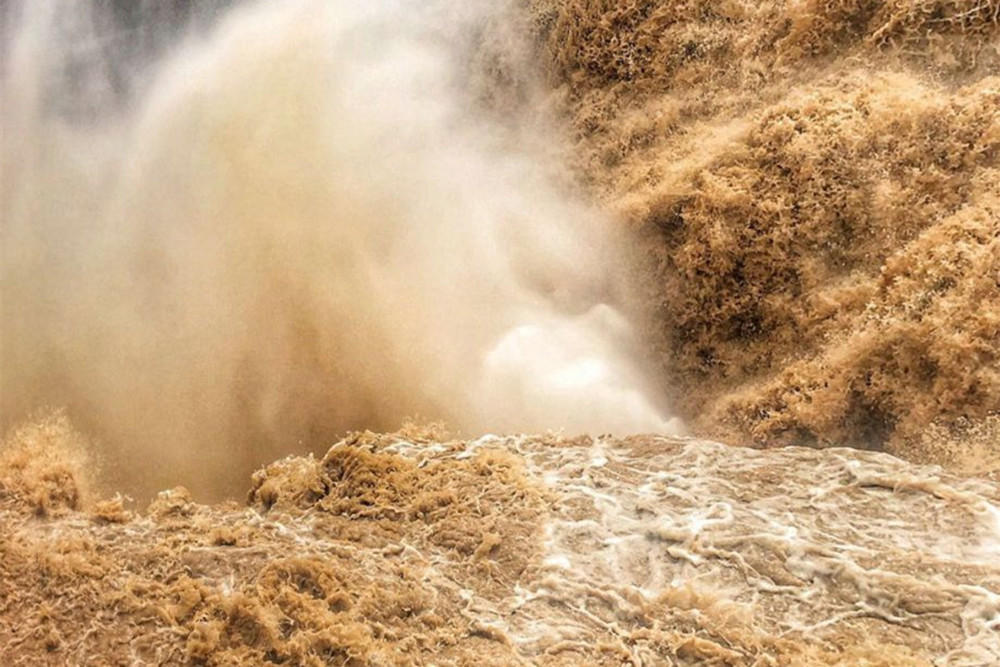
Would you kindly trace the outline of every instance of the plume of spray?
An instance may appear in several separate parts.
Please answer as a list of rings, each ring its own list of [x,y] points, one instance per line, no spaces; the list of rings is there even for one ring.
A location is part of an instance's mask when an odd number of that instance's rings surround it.
[[[467,432],[564,430],[568,432],[677,432],[634,358],[630,326],[613,304],[621,290],[612,267],[619,251],[608,222],[554,183],[541,126],[526,116],[516,131],[479,109],[469,91],[472,36],[498,14],[496,3],[388,0],[361,3],[302,0],[246,3],[227,9],[204,3],[199,16],[171,22],[142,2],[130,34],[96,3],[31,0],[5,8],[2,161],[0,407],[5,426],[40,405],[67,405],[75,419],[107,445],[104,466],[114,482],[141,493],[181,481],[203,495],[225,495],[238,489],[250,469],[278,455],[326,445],[334,435],[350,428],[395,428],[408,414],[441,419]]]

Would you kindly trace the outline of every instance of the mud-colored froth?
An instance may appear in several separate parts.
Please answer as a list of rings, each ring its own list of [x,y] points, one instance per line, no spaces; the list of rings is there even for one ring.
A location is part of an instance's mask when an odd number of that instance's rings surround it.
[[[525,436],[456,441],[420,429],[393,435],[356,434],[336,444],[323,459],[287,458],[254,475],[247,505],[195,505],[182,489],[163,493],[141,517],[123,510],[119,499],[89,505],[74,491],[79,480],[59,463],[60,429],[35,432],[35,467],[3,466],[0,491],[0,652],[6,664],[167,664],[678,665],[991,665],[1000,660],[1000,485],[980,479],[961,478],[882,455],[844,450],[755,451],[696,440],[637,437],[624,440]]]

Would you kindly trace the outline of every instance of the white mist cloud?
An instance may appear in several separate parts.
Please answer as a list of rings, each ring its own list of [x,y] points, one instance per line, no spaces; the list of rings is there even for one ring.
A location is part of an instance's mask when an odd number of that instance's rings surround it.
[[[606,222],[554,185],[537,128],[510,131],[479,111],[466,93],[469,34],[491,13],[490,3],[336,2],[295,0],[239,6],[203,40],[190,39],[143,75],[144,84],[126,108],[88,122],[71,122],[50,111],[54,94],[68,94],[22,69],[6,76],[24,95],[5,109],[3,130],[21,135],[22,154],[5,156],[4,252],[4,347],[4,403],[8,412],[42,401],[68,402],[101,437],[117,444],[125,471],[156,465],[154,484],[173,476],[204,491],[227,485],[218,481],[298,446],[352,427],[394,428],[408,414],[443,418],[464,430],[675,431],[628,354],[629,326],[604,300],[614,293],[613,244]],[[21,28],[22,47],[39,55],[60,49],[60,28],[51,19]],[[9,316],[31,325],[7,326]]]

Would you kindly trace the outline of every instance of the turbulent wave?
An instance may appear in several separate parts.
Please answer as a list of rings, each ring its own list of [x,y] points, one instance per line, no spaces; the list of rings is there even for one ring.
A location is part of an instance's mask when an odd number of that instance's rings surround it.
[[[1000,486],[870,452],[792,448],[762,451],[697,440],[646,436],[625,439],[522,436],[454,441],[417,428],[391,435],[353,434],[332,447],[322,459],[288,457],[254,474],[247,505],[196,505],[185,489],[164,490],[141,517],[124,508],[121,497],[88,504],[86,475],[63,450],[76,451],[72,429],[58,418],[20,429],[0,463],[0,506],[0,617],[19,621],[0,625],[0,653],[11,665],[92,661],[226,664],[230,662],[367,665],[768,665],[904,667],[993,665],[1000,659]]]

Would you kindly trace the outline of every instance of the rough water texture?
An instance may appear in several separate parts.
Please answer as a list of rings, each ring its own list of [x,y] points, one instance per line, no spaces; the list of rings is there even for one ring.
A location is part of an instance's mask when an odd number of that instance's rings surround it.
[[[752,450],[697,440],[646,436],[623,439],[520,436],[453,441],[416,426],[394,435],[354,434],[337,443],[321,458],[286,458],[255,474],[246,505],[196,505],[182,487],[164,492],[140,515],[124,510],[120,498],[86,505],[79,500],[86,479],[59,466],[59,449],[73,449],[74,434],[63,419],[55,417],[19,431],[5,444],[5,463],[29,450],[38,462],[31,468],[5,465],[0,487],[0,652],[6,665],[106,664],[643,665],[988,665],[1000,661],[1000,485],[906,463],[888,455],[844,449]]]
[[[402,3],[198,3],[192,34],[181,29],[184,2],[136,2],[127,38],[61,3],[31,0],[31,26],[16,40],[12,21],[0,26],[4,63],[1,405],[4,427],[45,403],[67,404],[95,441],[78,434],[61,412],[25,422],[0,443],[0,664],[602,665],[996,665],[1000,656],[1000,4],[989,0],[610,1],[526,0],[452,24],[431,12],[393,21]],[[416,410],[451,418],[464,429],[573,426],[593,436],[519,435],[460,439],[413,423],[394,434],[352,433],[323,453],[333,434],[362,423],[387,429]],[[676,429],[643,371],[652,368],[698,436],[773,448],[758,450],[670,436],[598,437],[604,430]],[[614,215],[638,238],[639,259],[603,248]],[[558,152],[603,211],[587,206],[549,160]],[[627,319],[639,313],[654,365],[635,350]],[[204,505],[194,499],[248,488],[246,501]],[[248,477],[263,461],[310,448],[322,455],[279,459]],[[143,492],[181,480],[190,485],[161,492],[148,506]],[[140,497],[107,496],[108,480]],[[408,103],[377,82],[389,75]]]
[[[929,424],[946,431],[1000,411],[1000,23],[1000,2],[974,0],[926,0],[595,2],[536,0],[531,18],[555,89],[555,106],[568,116],[577,143],[571,157],[593,192],[645,236],[648,260],[637,272],[652,316],[648,327],[682,415],[702,435],[755,444],[847,445],[888,450],[910,458],[995,470],[996,458],[974,462],[960,439],[929,448],[918,444]]]

